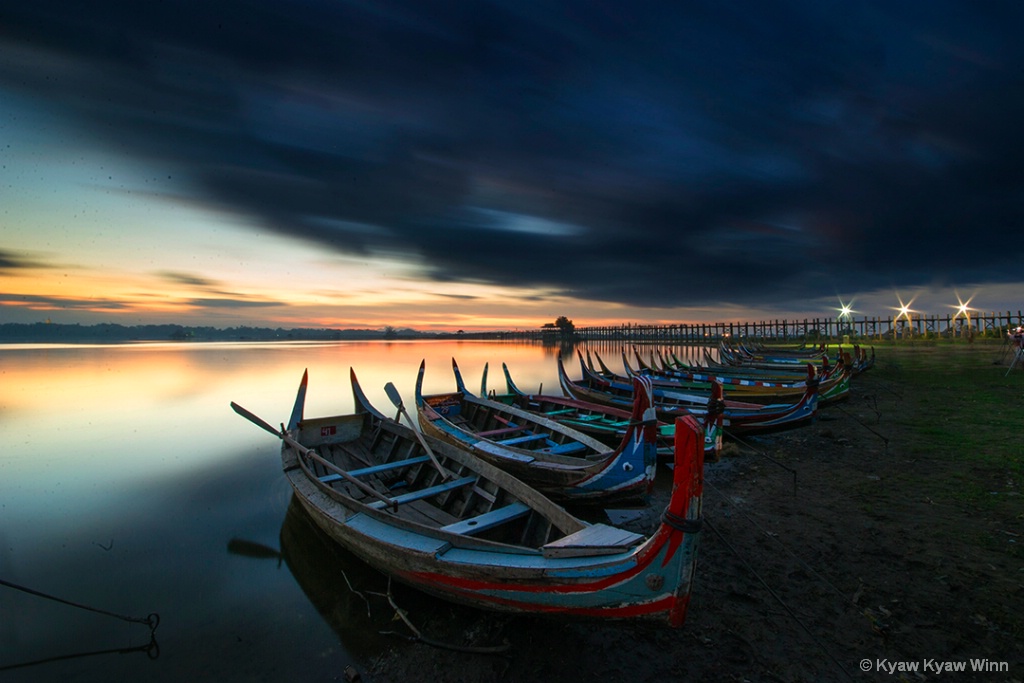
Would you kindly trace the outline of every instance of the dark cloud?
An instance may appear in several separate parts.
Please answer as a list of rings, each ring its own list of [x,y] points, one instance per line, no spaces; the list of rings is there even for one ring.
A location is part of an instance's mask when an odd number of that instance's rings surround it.
[[[53,267],[53,266],[37,260],[23,253],[2,249],[0,249],[0,272],[7,271],[13,272],[21,270],[44,268]]]
[[[235,298],[225,297],[217,298],[204,297],[189,300],[189,304],[198,308],[221,309],[250,308],[270,307],[281,306],[283,302],[272,300],[265,300],[246,298]]]
[[[0,292],[0,305],[7,304],[43,310],[88,311],[100,310],[109,311],[122,310],[127,311],[133,309],[135,303],[100,297],[86,298],[17,294]],[[254,299],[250,297],[237,297],[227,294],[219,297],[199,297],[188,300],[185,304],[197,308],[216,310],[247,308],[267,308],[285,305],[280,301],[269,299]]]
[[[82,298],[36,295],[29,295],[0,292],[0,305],[8,304],[45,310],[78,310],[82,311],[99,310],[126,310],[131,307],[124,302],[111,299],[99,298]]]
[[[0,86],[32,94],[84,126],[95,139],[185,176],[199,201],[219,203],[281,233],[348,252],[420,259],[435,280],[541,286],[569,296],[634,304],[768,303],[779,299],[942,281],[1002,282],[1020,280],[1023,179],[1019,155],[1024,107],[1024,43],[1018,39],[1024,7],[1012,2],[716,3],[609,3],[588,1],[549,3],[326,2],[246,4],[245,12],[225,3],[33,2],[4,10],[0,35]]]
[[[200,287],[205,288],[215,286],[216,283],[206,278],[194,274],[171,271],[161,271],[155,274],[160,278],[167,281],[175,283]]]

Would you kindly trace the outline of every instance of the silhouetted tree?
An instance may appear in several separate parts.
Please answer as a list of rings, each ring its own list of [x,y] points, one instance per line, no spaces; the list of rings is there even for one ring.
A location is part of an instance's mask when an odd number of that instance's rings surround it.
[[[553,325],[559,329],[561,336],[565,337],[572,336],[575,328],[573,322],[565,316],[559,316]]]

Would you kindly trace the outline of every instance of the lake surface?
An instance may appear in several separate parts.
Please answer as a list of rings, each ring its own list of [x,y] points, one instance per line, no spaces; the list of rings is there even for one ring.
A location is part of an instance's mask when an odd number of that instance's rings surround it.
[[[348,664],[362,671],[397,637],[377,633],[383,629],[402,631],[401,622],[391,622],[387,601],[369,594],[388,590],[385,579],[337,550],[290,505],[291,491],[280,470],[279,441],[233,413],[228,404],[234,400],[274,425],[287,420],[303,370],[309,368],[306,416],[350,413],[353,407],[348,368],[354,368],[370,400],[385,413],[395,414],[382,386],[393,381],[414,413],[413,391],[420,360],[426,360],[425,393],[454,390],[451,359],[456,358],[470,391],[479,390],[484,366],[489,366],[489,389],[504,390],[503,361],[522,390],[558,393],[556,356],[562,352],[572,377],[580,376],[573,349],[503,342],[415,342],[140,344],[101,346],[0,345],[0,581],[117,615],[100,614],[0,584],[0,676],[4,681],[227,680],[339,679]],[[430,598],[396,588],[402,607],[431,609]],[[620,347],[596,347],[612,368],[621,368]],[[160,616],[153,643],[150,626],[120,618],[146,619],[152,613]],[[695,352],[685,347],[674,350],[682,356]]]

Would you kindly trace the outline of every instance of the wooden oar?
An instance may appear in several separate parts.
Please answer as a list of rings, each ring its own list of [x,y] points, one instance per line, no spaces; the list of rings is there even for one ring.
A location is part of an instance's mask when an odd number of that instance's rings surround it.
[[[392,382],[388,382],[384,388],[387,396],[409,423],[412,430],[435,466],[445,479],[450,479],[456,476],[444,468],[440,463],[409,415],[405,407],[400,394]]]
[[[312,456],[322,460],[313,450],[306,447],[289,436],[282,430],[278,430],[261,418],[236,403],[231,402],[231,406],[234,411],[251,422],[279,438],[289,445],[308,456],[312,453]],[[397,502],[382,494],[367,484],[339,468],[332,467],[331,470],[366,493],[386,503],[397,511]]]

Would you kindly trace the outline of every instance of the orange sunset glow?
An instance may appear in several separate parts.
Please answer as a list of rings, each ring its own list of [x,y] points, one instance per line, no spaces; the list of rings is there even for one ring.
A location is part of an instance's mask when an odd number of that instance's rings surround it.
[[[895,292],[914,292],[915,311],[943,313],[958,292],[973,292],[973,310],[1019,310],[1020,274],[1017,193],[1003,188],[1019,164],[1002,137],[992,144],[984,131],[1017,126],[1014,106],[980,107],[958,118],[904,88],[935,89],[934,101],[997,102],[1016,83],[1008,43],[967,30],[958,43],[881,21],[898,58],[870,82],[795,68],[803,56],[731,51],[715,79],[672,41],[670,68],[646,69],[634,60],[650,46],[625,42],[610,52],[602,33],[556,32],[536,45],[527,29],[514,49],[499,48],[479,65],[445,42],[466,27],[419,31],[447,18],[433,15],[406,36],[407,19],[353,9],[352,24],[329,15],[308,24],[312,45],[275,35],[283,25],[272,20],[261,28],[274,50],[259,49],[258,69],[248,52],[255,34],[197,35],[170,22],[117,12],[65,30],[57,12],[37,19],[28,5],[23,20],[7,22],[0,46],[0,190],[0,320],[14,323],[306,327],[467,331],[535,329],[565,315],[579,327],[636,323],[690,323],[834,317],[835,300],[856,301],[859,315],[887,317]],[[327,55],[378,31],[412,50],[379,54],[379,44],[367,45],[366,63],[346,76]],[[558,24],[510,9],[501,24]],[[132,36],[133,49],[109,52],[110,35]],[[600,68],[619,51],[625,68]],[[1000,53],[990,60],[967,59],[981,49]],[[846,54],[805,63],[845,64]],[[535,55],[529,69],[510,55]],[[348,34],[363,19],[374,27]],[[547,50],[565,40],[574,48]],[[429,55],[462,55],[434,62]]]

